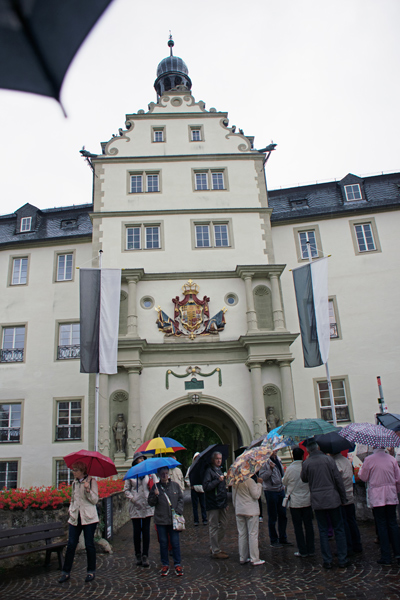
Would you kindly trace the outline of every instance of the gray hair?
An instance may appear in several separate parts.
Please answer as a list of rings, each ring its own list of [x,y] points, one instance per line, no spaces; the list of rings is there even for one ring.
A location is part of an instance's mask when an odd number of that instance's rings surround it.
[[[316,441],[311,441],[313,442],[309,442],[306,447],[309,453],[315,452],[315,451],[319,449],[319,447]]]
[[[216,451],[212,453],[211,458],[211,462],[214,462],[214,460],[217,456],[221,456],[222,459],[222,453],[218,451]]]

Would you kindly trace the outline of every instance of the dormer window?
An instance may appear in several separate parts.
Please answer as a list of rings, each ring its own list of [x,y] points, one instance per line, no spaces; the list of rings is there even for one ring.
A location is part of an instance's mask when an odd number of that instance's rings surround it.
[[[347,201],[355,201],[362,200],[362,198],[361,189],[359,184],[352,184],[350,185],[345,185],[344,187]]]
[[[23,217],[22,219],[21,217],[20,232],[26,232],[31,231],[31,229],[32,217]]]

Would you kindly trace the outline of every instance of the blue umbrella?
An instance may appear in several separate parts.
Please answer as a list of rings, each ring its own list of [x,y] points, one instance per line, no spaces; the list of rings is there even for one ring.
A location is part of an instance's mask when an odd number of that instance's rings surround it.
[[[171,469],[181,465],[179,462],[169,457],[161,457],[157,458],[150,458],[137,464],[130,468],[123,478],[123,480],[132,479],[136,477],[141,477],[155,473],[156,473],[159,468],[163,467],[167,467]]]

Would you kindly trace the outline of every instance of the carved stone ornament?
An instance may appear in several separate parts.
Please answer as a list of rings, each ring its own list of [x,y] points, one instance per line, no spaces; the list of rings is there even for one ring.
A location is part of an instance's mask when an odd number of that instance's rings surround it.
[[[126,391],[122,390],[118,390],[112,393],[112,401],[117,402],[123,402],[128,400],[128,394]]]
[[[127,426],[123,412],[117,415],[117,420],[112,427],[114,435],[116,446],[117,452],[120,453],[125,452]]]
[[[278,394],[277,393],[277,391],[275,387],[270,386],[264,389],[264,395],[270,396]]]
[[[225,314],[227,310],[225,307],[210,319],[209,306],[210,297],[204,296],[202,300],[197,297],[200,287],[190,279],[182,288],[184,297],[181,301],[177,295],[172,301],[175,306],[174,313],[174,317],[170,318],[159,306],[156,309],[158,313],[158,317],[156,322],[159,330],[168,336],[186,336],[193,340],[197,336],[214,335],[224,330],[225,324]]]

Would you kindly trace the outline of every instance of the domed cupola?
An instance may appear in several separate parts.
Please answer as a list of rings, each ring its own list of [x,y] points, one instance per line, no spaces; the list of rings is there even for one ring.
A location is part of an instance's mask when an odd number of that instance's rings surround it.
[[[157,93],[157,99],[170,90],[179,86],[183,86],[189,90],[191,89],[192,84],[188,74],[188,69],[184,61],[180,58],[173,55],[173,50],[174,42],[171,34],[168,41],[168,45],[170,49],[170,56],[162,60],[157,67],[157,78],[154,84],[154,87]]]

